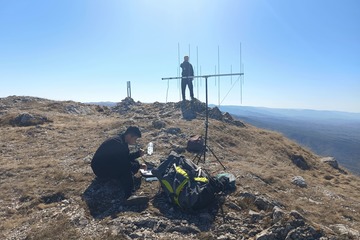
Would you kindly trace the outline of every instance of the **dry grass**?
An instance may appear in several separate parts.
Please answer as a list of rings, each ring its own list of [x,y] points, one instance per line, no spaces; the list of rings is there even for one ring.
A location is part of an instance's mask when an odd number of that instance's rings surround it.
[[[151,140],[155,145],[155,154],[147,157],[147,160],[157,163],[176,147],[185,147],[188,137],[193,134],[204,134],[204,122],[200,117],[191,121],[182,120],[180,112],[175,109],[157,109],[156,106],[146,105],[145,110],[132,112],[125,116],[103,112],[97,112],[87,115],[65,113],[63,103],[28,102],[20,108],[9,109],[0,117],[0,151],[1,157],[0,174],[1,200],[0,222],[0,237],[5,238],[7,233],[13,229],[28,225],[31,231],[25,234],[30,239],[77,239],[81,237],[73,221],[64,213],[58,213],[45,219],[39,219],[39,213],[55,207],[64,199],[75,201],[86,208],[80,197],[93,178],[89,163],[96,149],[105,139],[118,133],[130,125],[139,125],[144,131],[139,144],[143,147]],[[210,119],[208,144],[229,171],[237,177],[238,192],[245,191],[260,193],[283,204],[287,210],[297,210],[310,221],[325,226],[341,223],[360,230],[360,177],[342,173],[319,161],[319,157],[276,132],[267,131],[250,126],[243,128]],[[15,116],[25,110],[35,114],[42,114],[54,122],[37,126],[21,127],[11,127],[8,122]],[[166,128],[181,128],[181,133],[177,135],[168,134],[162,129],[155,129],[150,122],[158,118],[166,123]],[[311,167],[311,170],[304,171],[295,166],[289,158],[293,155],[302,155]],[[201,164],[215,174],[224,171],[209,152],[207,162]],[[300,175],[308,182],[308,188],[300,188],[291,184],[291,178]],[[252,204],[236,200],[237,193],[234,193],[235,203],[244,209],[257,209]],[[113,237],[106,229],[100,235],[109,239],[121,239]],[[193,159],[194,155],[184,151],[186,157]]]

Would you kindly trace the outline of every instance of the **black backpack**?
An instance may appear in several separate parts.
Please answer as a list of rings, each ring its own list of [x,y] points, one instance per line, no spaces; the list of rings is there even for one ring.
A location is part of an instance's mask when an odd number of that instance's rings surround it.
[[[216,179],[210,176],[202,169],[189,160],[184,157],[172,152],[166,160],[161,163],[158,167],[152,170],[152,172],[159,180],[164,191],[172,203],[184,210],[198,210],[207,207],[214,202],[216,192],[218,191],[214,182]]]
[[[199,153],[204,150],[205,146],[204,145],[204,139],[199,135],[192,135],[188,141],[187,144],[187,151],[197,153]]]

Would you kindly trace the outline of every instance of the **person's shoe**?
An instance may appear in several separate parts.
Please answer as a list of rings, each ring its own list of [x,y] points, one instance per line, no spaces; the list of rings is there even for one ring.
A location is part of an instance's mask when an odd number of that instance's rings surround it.
[[[140,196],[132,195],[134,196],[130,196],[124,203],[125,206],[135,206],[148,204],[149,200],[149,197],[145,196]]]

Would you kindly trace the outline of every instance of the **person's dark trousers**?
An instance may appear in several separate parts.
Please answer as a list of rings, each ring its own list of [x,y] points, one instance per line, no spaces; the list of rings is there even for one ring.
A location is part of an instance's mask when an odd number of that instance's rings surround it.
[[[92,167],[95,174],[95,175],[101,179],[116,179],[120,181],[123,188],[125,194],[125,198],[126,198],[130,197],[133,192],[135,191],[134,184],[134,174],[136,174],[140,168],[140,163],[136,160],[132,160],[131,163],[130,169],[126,171],[123,171],[119,172],[119,170],[113,167],[107,165],[93,166]]]
[[[192,79],[190,78],[183,78],[181,82],[182,92],[182,99],[185,101],[186,100],[185,95],[186,86],[187,84],[190,91],[190,96],[192,100],[194,98],[193,89]]]
[[[131,162],[131,171],[129,171],[123,174],[120,179],[122,185],[124,190],[125,196],[126,199],[131,196],[134,191],[135,193],[134,180],[134,174],[135,174],[139,171],[140,167],[140,166],[139,162],[135,160]]]

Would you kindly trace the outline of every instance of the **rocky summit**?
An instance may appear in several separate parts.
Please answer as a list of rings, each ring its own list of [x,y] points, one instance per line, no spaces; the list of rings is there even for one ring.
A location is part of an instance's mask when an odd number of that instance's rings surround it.
[[[319,156],[278,133],[258,128],[237,120],[227,113],[223,113],[217,108],[209,108],[208,136],[207,145],[211,151],[207,151],[205,160],[185,150],[187,142],[191,135],[205,135],[205,121],[206,105],[198,100],[173,103],[142,103],[126,98],[113,107],[86,104],[70,101],[55,101],[34,97],[11,96],[0,99],[0,185],[1,189],[0,208],[0,239],[250,239],[267,240],[284,239],[288,240],[303,239],[360,239],[360,179],[347,171],[330,156]],[[137,177],[138,187],[137,194],[149,196],[150,200],[147,204],[133,206],[124,204],[123,192],[118,182],[102,182],[96,179],[90,167],[92,157],[98,147],[105,139],[120,133],[131,125],[140,127],[143,136],[132,149],[145,148],[150,141],[154,144],[154,153],[139,159],[156,166],[173,151],[195,162],[213,176],[224,172],[233,174],[236,178],[236,191],[226,195],[218,196],[216,203],[203,210],[188,212],[183,211],[168,201],[158,181],[145,181],[139,173]]]

